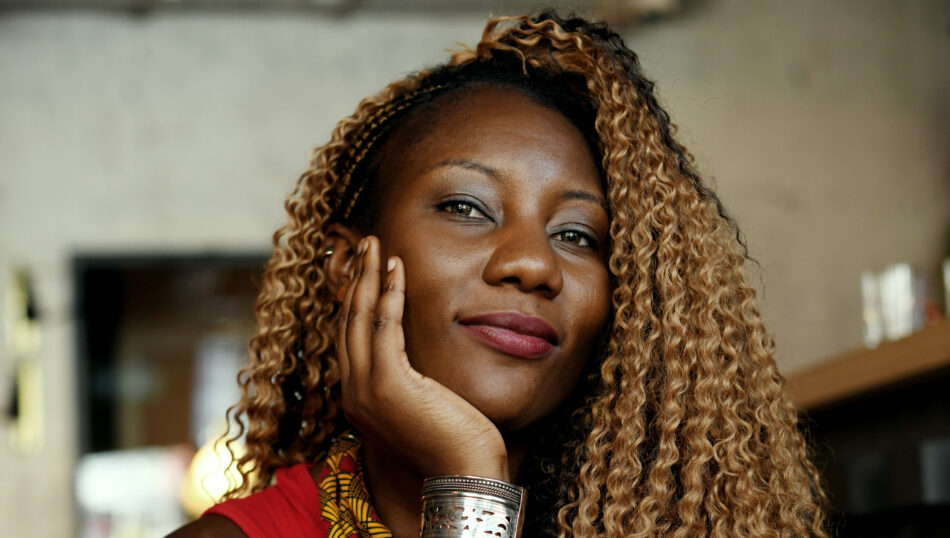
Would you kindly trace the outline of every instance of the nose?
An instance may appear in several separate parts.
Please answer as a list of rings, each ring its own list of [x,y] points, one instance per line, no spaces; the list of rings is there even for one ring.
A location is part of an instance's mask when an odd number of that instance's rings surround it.
[[[536,232],[517,227],[509,230],[497,230],[498,240],[494,247],[490,258],[483,271],[483,278],[487,283],[497,286],[512,286],[526,293],[538,293],[547,298],[553,298],[559,294],[563,286],[563,275],[557,254],[553,249],[546,231],[542,230]]]

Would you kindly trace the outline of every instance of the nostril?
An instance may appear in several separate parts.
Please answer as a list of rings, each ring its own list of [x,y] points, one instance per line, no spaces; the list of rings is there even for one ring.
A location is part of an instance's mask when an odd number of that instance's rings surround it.
[[[509,276],[501,279],[501,283],[508,284],[521,288],[525,287],[522,279],[516,276]],[[545,283],[537,283],[529,289],[532,291],[537,291],[546,294],[552,293],[552,287]]]
[[[524,241],[507,241],[493,249],[492,253],[483,270],[482,276],[485,282],[497,286],[505,286],[514,288],[526,293],[540,293],[547,296],[558,295],[562,282],[561,270],[557,256],[550,248],[541,249],[535,244],[528,244]]]

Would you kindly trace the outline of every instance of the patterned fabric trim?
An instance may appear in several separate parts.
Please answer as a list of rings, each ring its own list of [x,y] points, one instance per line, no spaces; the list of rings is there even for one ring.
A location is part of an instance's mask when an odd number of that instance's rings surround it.
[[[320,495],[321,516],[330,526],[328,538],[393,538],[390,530],[380,521],[371,504],[371,500],[365,484],[360,457],[360,440],[354,435],[348,433],[341,436],[331,447],[321,471],[318,487]]]

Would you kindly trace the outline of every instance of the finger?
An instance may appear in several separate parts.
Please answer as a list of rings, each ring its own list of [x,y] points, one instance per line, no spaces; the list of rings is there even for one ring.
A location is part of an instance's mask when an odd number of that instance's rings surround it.
[[[405,350],[405,337],[402,323],[405,301],[405,276],[404,267],[401,259],[397,257],[391,257],[388,261],[386,274],[374,321],[373,345],[378,355],[374,360],[373,368],[378,367],[384,376],[387,372],[392,372],[393,367],[405,368],[409,366]]]
[[[340,371],[340,382],[345,387],[348,382],[349,376],[349,364],[345,338],[347,325],[346,315],[348,311],[349,301],[351,294],[349,293],[350,289],[350,285],[345,285],[343,292],[343,298],[339,312],[336,340],[336,353],[338,364]]]
[[[372,359],[372,349],[371,344],[373,319],[380,293],[379,274],[379,243],[375,237],[370,236],[364,239],[358,280],[354,282],[354,290],[349,312],[346,339],[351,379],[355,382],[366,380]]]
[[[340,305],[336,344],[342,387],[345,391],[348,386],[350,374],[350,366],[349,353],[347,347],[347,340],[348,320],[350,313],[353,295],[355,290],[355,285],[359,275],[359,265],[361,258],[359,254],[360,251],[358,247],[353,262],[353,269],[348,282],[344,287],[343,292],[343,298]]]

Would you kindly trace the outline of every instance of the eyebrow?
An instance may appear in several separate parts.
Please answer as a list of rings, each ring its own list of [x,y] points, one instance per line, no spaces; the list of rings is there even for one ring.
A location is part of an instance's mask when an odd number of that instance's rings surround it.
[[[575,200],[588,201],[596,204],[606,211],[609,215],[609,206],[604,198],[586,191],[572,190],[562,194],[561,199],[571,199]]]
[[[467,159],[447,159],[431,166],[425,171],[427,172],[440,167],[455,166],[479,172],[494,180],[500,180],[500,176],[497,171],[489,167]]]
[[[467,159],[446,159],[435,164],[429,167],[426,171],[427,172],[440,167],[449,167],[454,166],[478,172],[496,181],[500,181],[501,177],[497,171],[489,167]],[[609,213],[609,206],[604,198],[590,192],[581,190],[570,190],[561,195],[562,199],[578,200],[591,202],[596,204]]]

